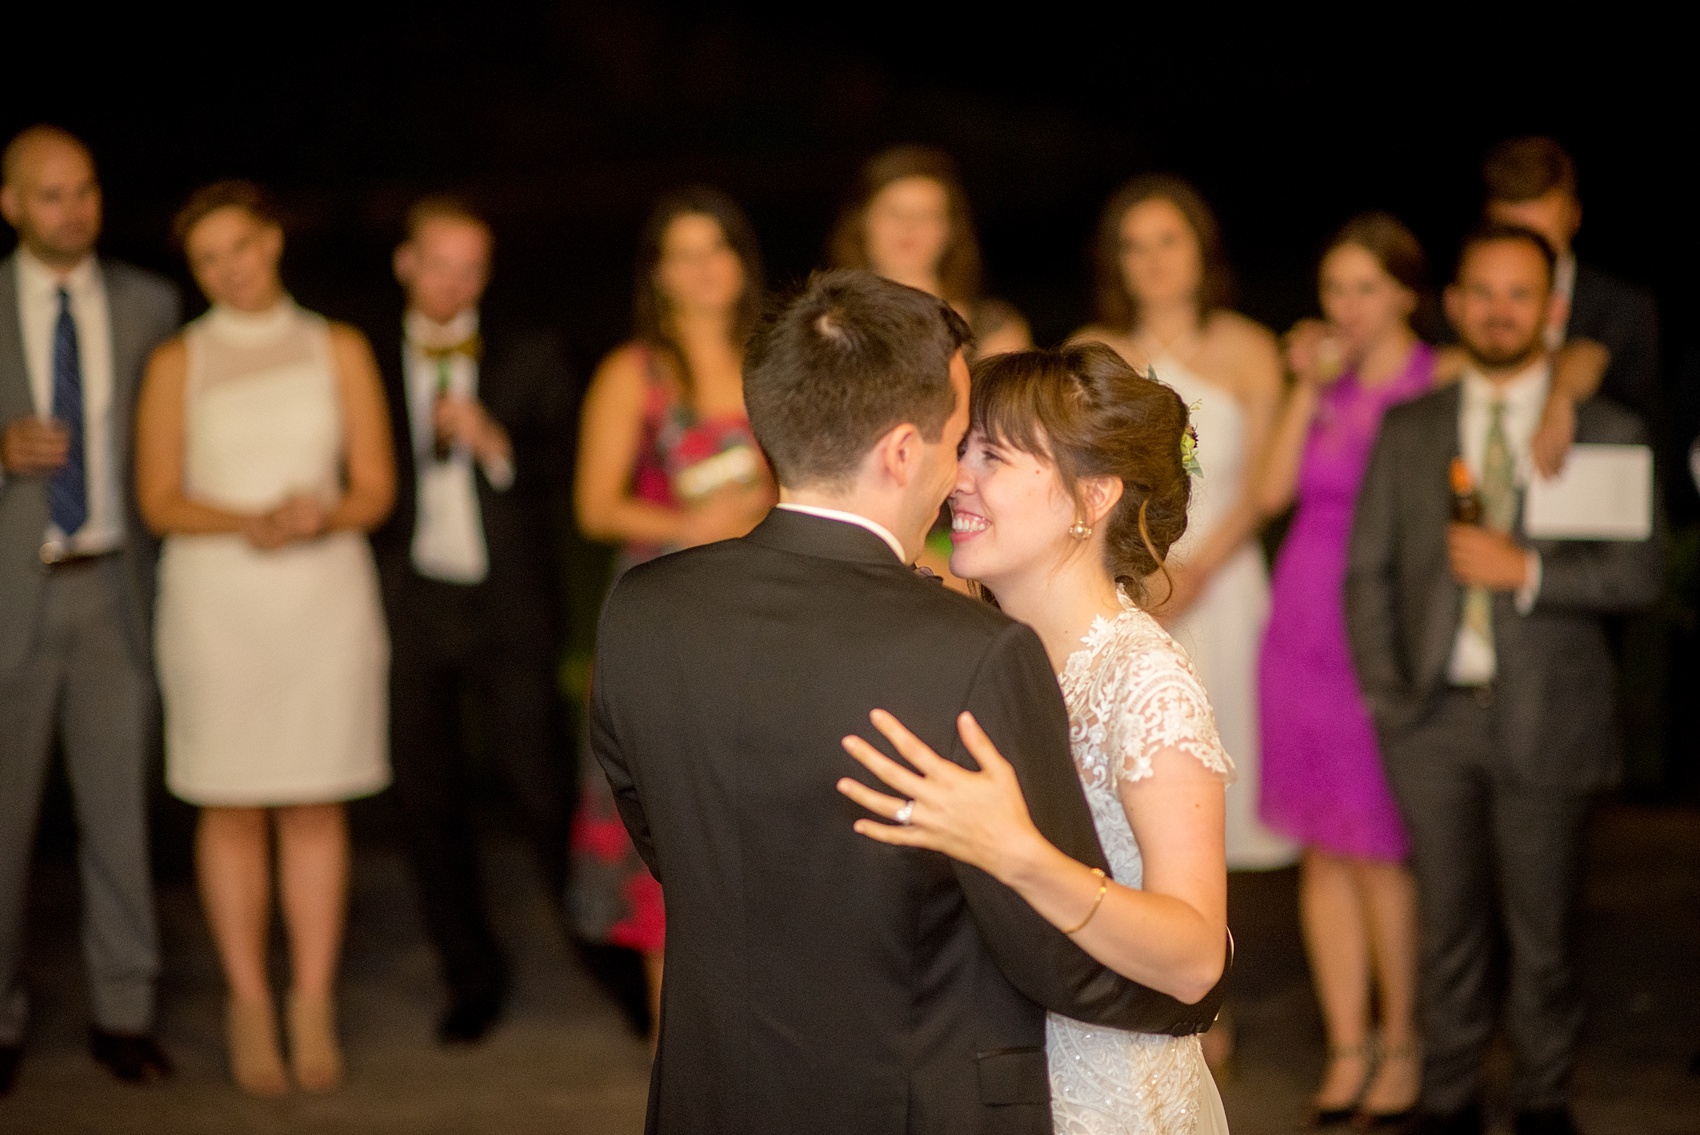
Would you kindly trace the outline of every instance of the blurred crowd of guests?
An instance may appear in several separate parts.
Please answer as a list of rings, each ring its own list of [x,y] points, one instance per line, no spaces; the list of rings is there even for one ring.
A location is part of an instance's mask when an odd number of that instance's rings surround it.
[[[333,1006],[350,856],[343,802],[391,787],[448,993],[440,1039],[476,1042],[501,1015],[508,978],[481,892],[461,740],[474,714],[523,817],[543,875],[582,937],[639,951],[658,990],[665,935],[660,889],[633,852],[601,776],[569,784],[553,504],[570,487],[580,533],[619,548],[615,572],[668,551],[747,533],[778,498],[742,407],[743,346],[766,302],[758,238],[739,205],[711,188],[684,189],[660,201],[641,233],[633,279],[633,335],[595,370],[575,429],[561,341],[484,315],[493,233],[465,202],[431,197],[413,207],[392,266],[402,294],[394,318],[357,330],[298,307],[279,278],[284,225],[260,186],[223,181],[192,194],[173,232],[210,309],[182,327],[176,290],[158,277],[96,255],[102,199],[91,154],[63,130],[36,126],[5,149],[2,207],[20,242],[0,279],[0,1094],[16,1074],[29,1011],[19,971],[29,856],[50,752],[63,749],[78,819],[94,1055],[127,1081],[170,1074],[151,1032],[159,961],[147,858],[146,774],[162,711],[167,786],[199,810],[196,878],[228,984],[226,1031],[235,1081],[254,1094],[333,1089],[343,1074]],[[1162,618],[1197,663],[1240,777],[1229,793],[1229,869],[1300,865],[1302,923],[1327,1032],[1328,1059],[1310,1120],[1375,1126],[1423,1109],[1459,1130],[1480,1130],[1484,1050],[1498,1009],[1492,942],[1505,935],[1518,1130],[1560,1130],[1581,1009],[1572,944],[1582,816],[1613,773],[1610,665],[1601,619],[1650,604],[1660,584],[1661,543],[1535,545],[1515,535],[1520,492],[1578,441],[1639,442],[1657,405],[1658,330],[1651,296],[1577,260],[1571,246],[1582,216],[1572,160],[1547,138],[1505,142],[1487,157],[1484,228],[1468,238],[1445,302],[1451,340],[1432,343],[1430,276],[1417,239],[1386,213],[1353,217],[1328,244],[1317,271],[1322,315],[1278,336],[1231,308],[1232,278],[1210,206],[1180,178],[1143,174],[1111,195],[1093,241],[1095,319],[1071,338],[1099,340],[1175,388],[1192,407],[1202,472]],[[947,154],[905,146],[870,160],[827,245],[832,266],[862,267],[949,300],[972,325],[981,356],[1031,345],[1022,314],[982,292],[980,256],[964,188]],[[291,986],[279,1013],[265,958],[274,883],[289,941]],[[1459,457],[1488,508],[1478,529],[1448,523],[1450,464]],[[1259,536],[1292,511],[1271,579]],[[923,562],[947,576],[948,520]],[[1218,1026],[1214,1057],[1228,1059],[1232,1029]]]

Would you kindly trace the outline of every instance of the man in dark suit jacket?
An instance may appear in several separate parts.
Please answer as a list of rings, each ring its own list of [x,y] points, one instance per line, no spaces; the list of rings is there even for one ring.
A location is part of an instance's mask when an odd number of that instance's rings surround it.
[[[169,1074],[170,1063],[151,1038],[159,960],[147,831],[147,772],[158,720],[150,632],[156,545],[136,510],[131,457],[135,401],[147,358],[179,323],[179,298],[165,279],[95,255],[102,201],[92,158],[81,142],[60,129],[42,126],[25,130],[5,150],[0,206],[19,237],[19,249],[0,264],[0,1097],[11,1089],[28,1012],[20,965],[29,866],[43,786],[57,735],[77,811],[94,1055],[123,1080],[141,1080]]]
[[[1548,240],[1556,256],[1555,290],[1564,301],[1553,309],[1547,330],[1547,346],[1553,350],[1570,339],[1589,339],[1604,345],[1611,355],[1599,392],[1641,413],[1648,422],[1660,419],[1659,335],[1657,308],[1652,294],[1577,259],[1572,247],[1582,216],[1575,165],[1568,153],[1549,137],[1526,137],[1508,140],[1495,147],[1484,162],[1483,173],[1487,191],[1486,212],[1489,220],[1528,227]]]
[[[1345,582],[1348,628],[1360,681],[1374,713],[1392,786],[1411,833],[1419,902],[1422,1012],[1426,1052],[1422,1096],[1425,1130],[1480,1132],[1481,1060],[1496,1017],[1497,997],[1491,983],[1497,922],[1510,942],[1508,1026],[1517,1054],[1512,1089],[1518,1135],[1571,1131],[1564,1093],[1582,1016],[1572,937],[1579,881],[1582,826],[1590,796],[1614,781],[1618,756],[1613,722],[1612,665],[1602,624],[1605,615],[1649,605],[1658,595],[1662,566],[1662,523],[1656,519],[1651,539],[1621,542],[1530,541],[1517,535],[1532,436],[1551,377],[1541,325],[1551,302],[1552,252],[1528,229],[1490,225],[1468,239],[1446,305],[1472,363],[1462,382],[1388,412],[1358,502]],[[1645,445],[1645,430],[1634,416],[1598,398],[1578,408],[1577,442]],[[1450,522],[1449,468],[1462,459],[1480,488],[1487,522],[1479,527]]]
[[[910,565],[955,478],[956,448],[967,424],[966,325],[937,299],[860,271],[823,274],[750,344],[744,385],[752,422],[781,483],[782,504],[748,536],[664,557],[628,572],[607,602],[599,634],[590,737],[636,846],[663,886],[668,914],[667,970],[647,1129],[660,1133],[1049,1133],[1044,1010],[1148,1032],[1196,1033],[1212,1021],[1221,989],[1192,1007],[1123,980],[1094,962],[992,877],[938,855],[878,845],[851,831],[860,811],[833,789],[841,775],[867,777],[839,746],[846,733],[867,732],[870,709],[890,709],[936,750],[968,763],[954,718],[970,710],[1014,762],[1036,824],[1071,857],[1104,866],[1069,752],[1066,711],[1044,651],[1032,630],[916,574]]]
[[[479,881],[464,759],[461,707],[473,698],[490,755],[508,777],[553,897],[563,890],[569,801],[561,704],[555,680],[559,621],[551,507],[562,488],[568,395],[563,352],[553,335],[523,334],[481,316],[479,305],[488,277],[492,242],[489,227],[459,202],[430,198],[415,207],[394,264],[409,301],[403,318],[368,330],[384,377],[397,457],[397,505],[391,519],[372,536],[391,636],[391,733],[395,796],[403,819],[428,931],[438,952],[451,997],[438,1029],[444,1043],[480,1040],[500,1013],[507,983],[504,962],[487,918]]]

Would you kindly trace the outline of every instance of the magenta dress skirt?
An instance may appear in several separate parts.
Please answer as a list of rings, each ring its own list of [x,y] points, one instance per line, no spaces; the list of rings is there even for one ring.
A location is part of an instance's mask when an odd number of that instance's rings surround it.
[[[1376,388],[1364,389],[1350,370],[1324,391],[1302,460],[1294,521],[1277,557],[1272,582],[1271,611],[1260,657],[1260,696],[1263,754],[1260,814],[1265,823],[1301,843],[1344,855],[1389,862],[1403,862],[1410,847],[1386,779],[1373,724],[1353,668],[1345,627],[1343,583],[1355,499],[1385,410],[1424,392],[1431,386],[1434,353],[1419,343],[1399,375]]]

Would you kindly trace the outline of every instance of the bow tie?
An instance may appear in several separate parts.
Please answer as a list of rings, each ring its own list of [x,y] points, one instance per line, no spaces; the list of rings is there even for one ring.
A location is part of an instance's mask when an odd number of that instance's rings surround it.
[[[418,343],[413,344],[428,360],[435,361],[451,358],[458,355],[477,362],[482,352],[482,340],[479,333],[474,332],[471,336],[457,343],[446,346],[435,346]]]

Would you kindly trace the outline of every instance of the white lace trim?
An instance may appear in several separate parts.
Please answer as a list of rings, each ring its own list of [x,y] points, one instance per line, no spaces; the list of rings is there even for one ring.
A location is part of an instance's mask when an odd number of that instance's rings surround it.
[[[1114,620],[1100,616],[1066,662],[1059,681],[1070,713],[1071,747],[1078,771],[1087,789],[1150,778],[1155,754],[1171,747],[1187,753],[1227,780],[1234,778],[1233,762],[1222,746],[1207,695],[1192,662],[1156,620],[1118,592],[1123,610]]]
[[[1122,612],[1113,619],[1099,618],[1065,664],[1060,681],[1070,715],[1072,753],[1113,878],[1128,887],[1142,886],[1143,859],[1117,790],[1119,782],[1151,778],[1155,755],[1170,747],[1191,754],[1213,773],[1231,779],[1234,767],[1221,743],[1207,696],[1190,659],[1160,625],[1121,593]],[[1205,1067],[1197,1037],[1173,1037],[1133,1033],[1088,1025],[1053,1014],[1047,1020],[1047,1043],[1054,1135],[1201,1135],[1220,1126],[1204,1117],[1220,1115],[1214,1085]]]

